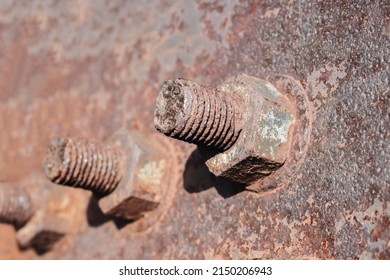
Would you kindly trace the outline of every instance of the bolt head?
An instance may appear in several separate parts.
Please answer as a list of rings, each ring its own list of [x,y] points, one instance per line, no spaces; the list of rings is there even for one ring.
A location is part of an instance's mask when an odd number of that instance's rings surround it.
[[[42,176],[34,174],[34,176],[29,176],[23,185],[32,187],[28,189],[33,189],[34,201],[36,206],[36,210],[32,218],[21,228],[17,232],[17,240],[21,248],[26,248],[31,247],[39,253],[43,253],[50,250],[54,245],[58,241],[67,234],[70,230],[72,222],[77,214],[76,206],[70,194],[70,189],[61,188],[50,182]]]
[[[124,152],[125,157],[124,172],[124,176],[114,191],[108,195],[99,200],[99,205],[103,213],[116,217],[131,220],[135,220],[158,207],[166,191],[169,178],[170,164],[169,166],[167,151],[159,140],[161,136],[157,134],[149,135],[134,131],[130,132],[124,131],[115,135],[111,141],[112,145],[118,145]]]
[[[267,81],[243,74],[230,79],[221,85],[219,89],[227,94],[237,98],[241,103],[240,107],[244,109],[243,116],[243,128],[235,144],[229,149],[223,152],[210,157],[206,162],[206,164],[211,172],[216,175],[236,182],[248,185],[253,183],[264,177],[269,175],[282,165],[286,159],[291,140],[292,128],[294,124],[294,113],[291,105],[287,99],[271,84]]]

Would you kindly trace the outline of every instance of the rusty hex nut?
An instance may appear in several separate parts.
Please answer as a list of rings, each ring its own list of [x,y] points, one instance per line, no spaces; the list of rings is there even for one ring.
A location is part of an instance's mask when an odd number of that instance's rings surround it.
[[[240,106],[243,120],[242,129],[239,136],[233,145],[229,149],[212,156],[206,161],[206,165],[213,174],[237,182],[248,185],[253,183],[264,177],[269,175],[281,166],[286,160],[291,141],[292,128],[294,124],[294,112],[292,106],[286,97],[281,94],[272,84],[265,80],[242,74],[228,80],[219,86],[218,90],[225,93],[239,98],[241,103]],[[209,153],[200,149],[202,153]]]
[[[131,220],[135,220],[143,216],[148,212],[157,208],[161,201],[167,190],[171,167],[168,158],[167,149],[162,145],[161,136],[157,134],[149,135],[134,131],[125,131],[117,133],[111,140],[109,144],[122,150],[124,157],[124,162],[123,166],[125,171],[123,176],[115,190],[109,194],[101,198],[98,203],[104,214],[126,219]]]
[[[63,238],[70,230],[72,223],[77,214],[77,210],[75,204],[70,196],[69,190],[58,187],[48,181],[42,176],[35,174],[25,179],[23,184],[28,190],[32,192],[32,197],[35,207],[34,213],[30,220],[21,228],[17,231],[16,236],[19,246],[24,249],[31,247],[39,253],[43,253],[50,250],[56,242]]]

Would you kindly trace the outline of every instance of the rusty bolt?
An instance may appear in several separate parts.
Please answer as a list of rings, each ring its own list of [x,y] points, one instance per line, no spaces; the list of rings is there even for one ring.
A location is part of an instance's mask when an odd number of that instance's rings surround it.
[[[30,196],[22,187],[6,184],[0,184],[0,223],[13,224],[16,228],[20,228],[26,224],[32,216],[34,212],[34,207]]]
[[[161,89],[157,98],[157,105],[154,122],[157,130],[168,136],[188,142],[208,147],[224,150],[230,148],[237,139],[242,127],[242,120],[241,111],[238,105],[240,100],[236,99],[213,88],[198,85],[193,82],[181,79],[166,81]]]
[[[0,189],[1,221],[7,223],[13,224],[17,230],[16,237],[20,247],[24,249],[31,247],[39,253],[43,253],[51,249],[57,241],[66,235],[69,231],[77,211],[75,206],[67,191],[61,189],[56,187],[45,178],[38,173],[34,172],[16,184],[3,184]]]
[[[191,82],[180,79],[165,82],[157,97],[154,123],[157,130],[171,137],[193,143],[198,144],[199,150],[207,157],[206,164],[211,172],[215,175],[248,185],[253,183],[272,173],[282,165],[286,159],[291,140],[291,133],[294,122],[294,113],[289,101],[268,81],[242,74],[228,80],[215,88],[204,87]]]
[[[104,146],[95,143],[66,138],[62,138],[55,140],[48,146],[45,164],[46,175],[54,182],[90,190],[100,196],[99,205],[104,214],[131,220],[135,220],[143,216],[148,212],[157,208],[167,190],[170,170],[169,157],[165,142],[159,135],[149,135],[134,131],[123,131],[118,133]]]
[[[123,162],[120,151],[112,146],[106,146],[96,143],[79,139],[73,139],[64,137],[55,139],[51,142],[47,149],[46,161],[44,167],[47,177],[53,182],[58,184],[72,186],[94,191],[96,193],[104,195],[109,193],[115,189],[123,174],[122,166]]]

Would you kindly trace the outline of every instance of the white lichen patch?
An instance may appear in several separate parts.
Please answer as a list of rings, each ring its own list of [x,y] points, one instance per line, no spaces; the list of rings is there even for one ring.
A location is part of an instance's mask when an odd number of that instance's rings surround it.
[[[281,95],[277,90],[272,84],[267,82],[267,83],[264,84],[267,89],[267,92],[271,94],[276,97]]]
[[[142,167],[139,172],[139,176],[138,176],[141,180],[149,183],[156,186],[159,185],[163,177],[166,163],[165,160],[161,160],[157,162],[156,161],[152,161],[147,163],[143,166]]]
[[[325,65],[319,69],[314,70],[307,78],[309,92],[311,93],[311,97],[316,109],[318,109],[326,103],[328,98],[332,96],[339,86],[339,81],[345,77],[347,73],[345,65],[332,66],[334,65]]]
[[[270,108],[266,113],[263,119],[265,125],[261,129],[261,138],[269,140],[273,142],[282,143],[287,142],[288,138],[288,133],[291,123],[290,119],[287,115],[283,116],[272,108]],[[279,114],[279,116],[276,115]]]

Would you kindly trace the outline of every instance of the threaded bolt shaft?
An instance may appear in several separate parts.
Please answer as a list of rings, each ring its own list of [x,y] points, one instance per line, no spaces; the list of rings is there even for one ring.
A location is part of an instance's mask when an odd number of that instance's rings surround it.
[[[0,185],[0,223],[6,223],[13,224],[17,228],[19,228],[26,224],[32,216],[34,212],[33,204],[30,196],[24,191],[18,187],[5,184]]]
[[[241,116],[239,107],[235,100],[229,95],[212,88],[198,85],[193,82],[181,79],[169,80],[165,82],[157,97],[154,124],[157,130],[170,137],[203,146],[215,148],[219,150],[226,150],[232,146],[237,139],[241,130]]]
[[[123,159],[121,151],[116,148],[84,140],[68,138],[57,138],[50,143],[47,150],[44,167],[45,172],[48,178],[54,183],[86,189],[102,195],[108,194],[114,190],[122,178],[123,174]]]

